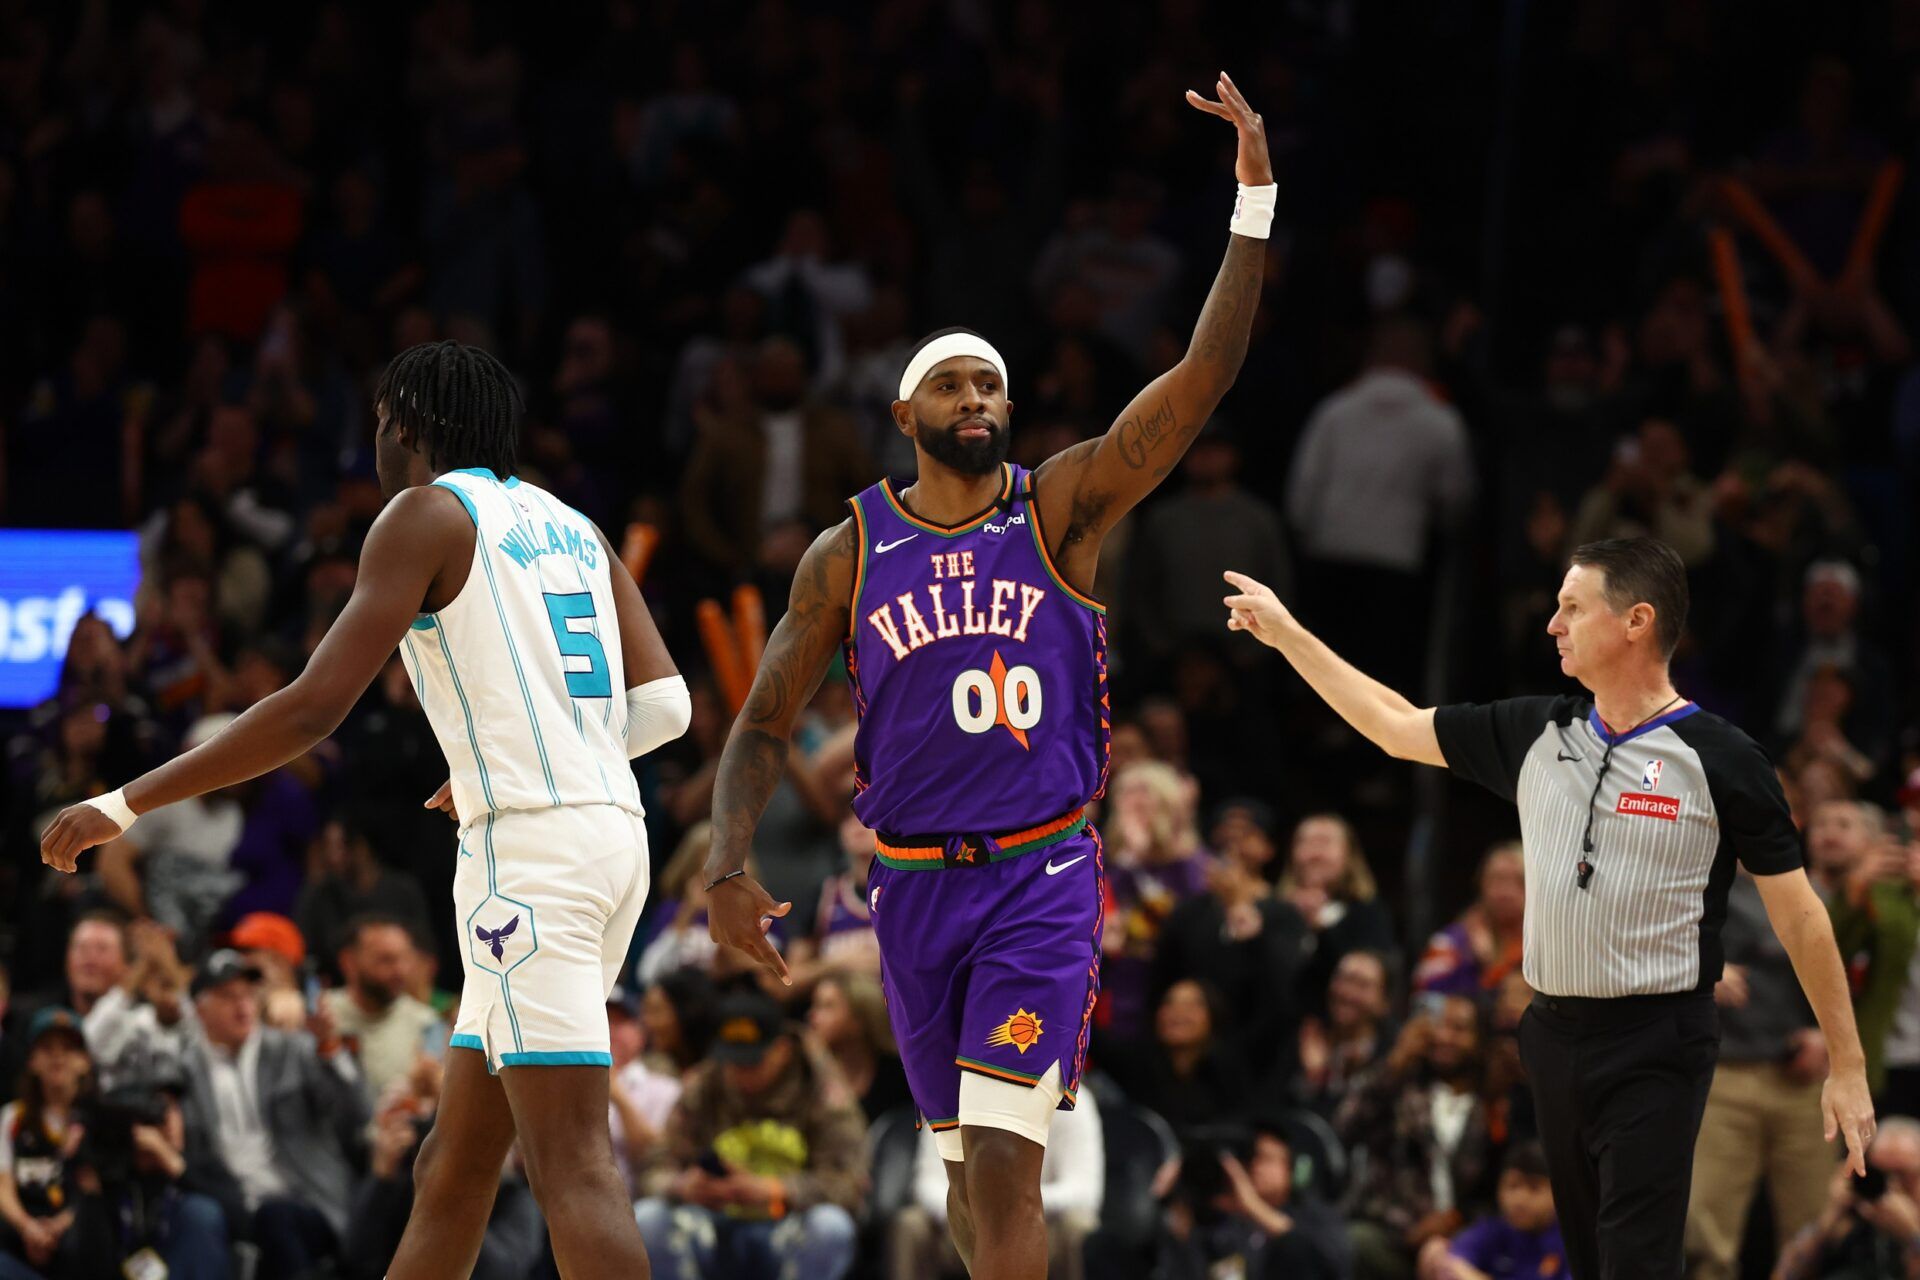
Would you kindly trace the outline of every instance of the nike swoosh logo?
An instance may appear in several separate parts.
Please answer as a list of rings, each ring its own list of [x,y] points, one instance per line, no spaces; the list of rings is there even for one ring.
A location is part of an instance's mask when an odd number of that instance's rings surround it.
[[[1570,755],[1563,753],[1557,753],[1557,760],[1561,762],[1578,762],[1584,758],[1578,755]]]
[[[1063,864],[1055,865],[1050,859],[1045,868],[1047,875],[1051,876],[1056,875],[1084,860],[1088,855],[1083,854]]]
[[[875,554],[883,554],[916,538],[919,534],[913,534],[891,542],[882,541],[875,544]]]

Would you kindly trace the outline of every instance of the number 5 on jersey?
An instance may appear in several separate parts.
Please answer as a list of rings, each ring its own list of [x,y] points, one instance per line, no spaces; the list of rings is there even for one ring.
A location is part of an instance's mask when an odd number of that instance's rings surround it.
[[[612,690],[606,653],[600,639],[591,629],[597,620],[592,593],[581,592],[569,594],[544,593],[548,614],[563,661],[568,692],[572,698],[611,698]],[[585,659],[588,665],[584,670],[578,668],[571,659]],[[574,629],[573,622],[584,619],[585,629]]]
[[[963,731],[975,735],[986,733],[998,726],[1004,726],[1024,749],[1031,749],[1027,732],[1038,724],[1043,712],[1042,688],[1038,673],[1031,666],[1021,665],[1008,669],[996,650],[990,670],[971,669],[960,672],[952,687],[952,705],[956,722]]]

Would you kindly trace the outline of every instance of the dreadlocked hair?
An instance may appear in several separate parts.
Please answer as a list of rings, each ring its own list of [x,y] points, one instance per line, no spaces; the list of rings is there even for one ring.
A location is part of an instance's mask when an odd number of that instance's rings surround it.
[[[412,434],[426,453],[429,464],[438,471],[472,467],[485,468],[504,478],[516,472],[519,416],[524,407],[517,385],[508,370],[487,351],[451,340],[419,344],[402,352],[388,365],[375,390],[375,405],[383,406],[391,424]]]

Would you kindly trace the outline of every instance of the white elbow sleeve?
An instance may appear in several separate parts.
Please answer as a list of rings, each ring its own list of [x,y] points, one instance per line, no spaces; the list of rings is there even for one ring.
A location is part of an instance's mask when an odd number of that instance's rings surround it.
[[[690,695],[683,677],[676,675],[649,682],[626,692],[627,714],[626,742],[629,758],[636,758],[682,736],[688,729],[691,717]]]

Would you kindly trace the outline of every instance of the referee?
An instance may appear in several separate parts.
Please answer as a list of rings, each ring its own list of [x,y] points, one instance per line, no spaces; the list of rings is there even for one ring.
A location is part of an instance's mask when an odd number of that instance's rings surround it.
[[[1358,731],[1396,757],[1447,768],[1518,803],[1526,867],[1523,973],[1536,995],[1519,1029],[1573,1280],[1680,1278],[1693,1151],[1719,1047],[1713,989],[1722,971],[1721,930],[1737,860],[1755,875],[1766,909],[1825,1033],[1832,1067],[1822,1095],[1826,1136],[1844,1135],[1853,1169],[1861,1173],[1875,1123],[1844,972],[1826,912],[1802,870],[1799,842],[1773,769],[1761,749],[1740,730],[1675,693],[1667,669],[1687,617],[1688,591],[1681,559],[1662,542],[1637,537],[1592,543],[1575,550],[1549,626],[1564,670],[1591,693],[1422,709],[1347,664],[1301,626],[1267,587],[1231,572],[1230,625],[1279,650],[1323,699]]]

